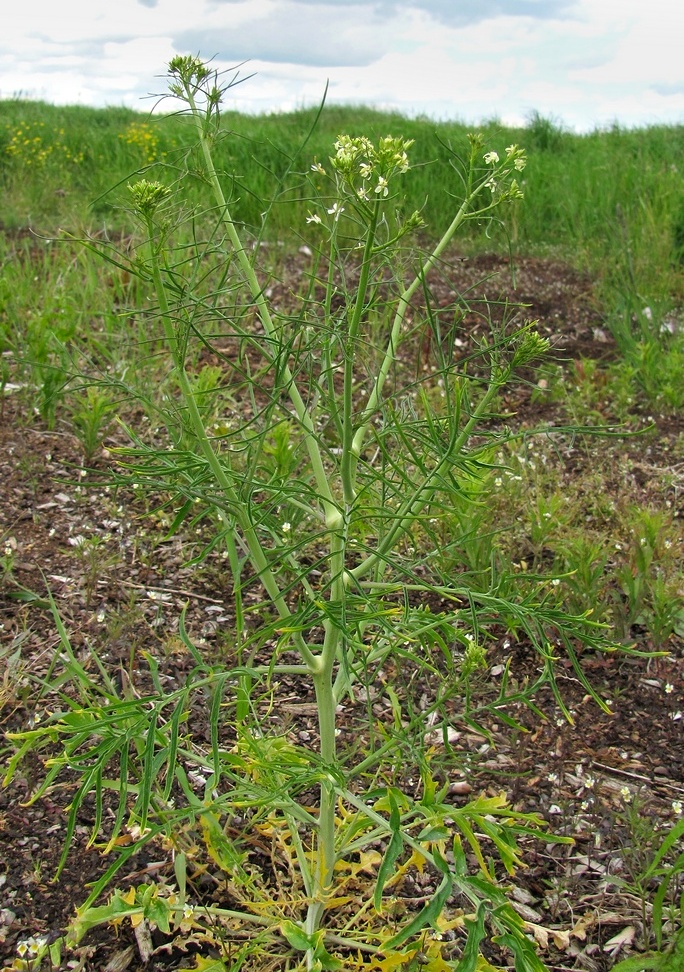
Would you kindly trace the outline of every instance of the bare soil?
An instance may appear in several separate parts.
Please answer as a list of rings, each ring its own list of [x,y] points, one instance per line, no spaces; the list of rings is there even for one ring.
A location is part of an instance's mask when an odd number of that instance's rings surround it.
[[[615,703],[609,715],[598,708],[565,661],[560,661],[560,682],[575,725],[559,719],[554,698],[544,690],[537,702],[546,720],[528,717],[529,733],[513,733],[503,725],[490,725],[491,741],[465,729],[454,735],[453,746],[471,755],[459,781],[463,793],[505,793],[516,807],[543,813],[555,831],[575,837],[573,846],[529,845],[524,869],[515,877],[516,896],[523,918],[553,931],[542,957],[555,968],[601,972],[642,944],[644,910],[633,879],[656,833],[672,823],[684,798],[684,643],[673,636],[668,657],[647,659],[619,655],[586,656],[583,666],[599,694]],[[179,613],[188,604],[187,627],[209,652],[217,650],[233,616],[224,572],[210,560],[200,569],[188,567],[183,534],[162,545],[163,527],[140,498],[93,484],[111,460],[100,454],[84,476],[81,445],[65,425],[49,431],[12,396],[5,397],[0,415],[0,536],[16,538],[15,581],[0,587],[2,730],[22,731],[46,714],[34,707],[35,680],[46,673],[60,640],[44,597],[51,590],[74,647],[85,665],[92,645],[115,677],[146,681],[145,651],[156,656],[165,675],[179,683],[192,662],[172,639]],[[82,809],[64,872],[58,882],[52,881],[62,850],[69,785],[56,786],[39,802],[26,804],[42,769],[29,759],[10,786],[0,793],[0,958],[11,964],[19,941],[31,936],[59,936],[85,896],[84,889],[107,865],[97,847],[87,847],[93,816],[91,804]],[[569,366],[583,358],[608,361],[617,354],[594,297],[591,279],[558,261],[531,258],[517,261],[515,291],[505,259],[483,256],[461,262],[436,288],[445,305],[492,273],[484,288],[488,296],[522,302]],[[614,469],[614,491],[629,489],[632,500],[681,512],[683,489],[681,449],[684,418],[674,415],[652,416],[656,431],[645,439],[601,440],[566,455],[565,483],[569,492],[591,463]],[[129,928],[103,929],[88,936],[76,956],[79,969],[101,970],[176,967],[189,960],[173,948],[158,952],[145,967]],[[117,882],[120,887],[174,874],[167,852],[154,847],[141,855]],[[283,701],[292,730],[316,738],[309,702],[292,683]],[[523,387],[511,401],[521,425],[553,420],[553,404],[532,402],[530,387]],[[517,677],[535,677],[539,662],[522,642],[513,648]],[[97,557],[85,559],[78,536],[113,536]],[[511,649],[504,632],[488,658],[492,681]],[[32,602],[15,599],[19,586],[39,596]],[[633,640],[642,649],[650,648],[637,628]],[[201,737],[203,712],[192,729]],[[630,823],[629,805],[639,807]],[[353,712],[347,730],[354,735]],[[13,749],[5,742],[5,761]]]

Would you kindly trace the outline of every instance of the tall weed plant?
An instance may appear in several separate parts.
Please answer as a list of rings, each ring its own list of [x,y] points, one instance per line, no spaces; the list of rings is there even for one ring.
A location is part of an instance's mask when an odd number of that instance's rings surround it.
[[[226,138],[218,117],[224,90],[207,66],[194,57],[177,57],[169,65],[170,93],[184,105],[195,145],[156,179],[141,178],[128,186],[140,236],[135,250],[123,253],[102,241],[90,245],[149,292],[147,326],[166,363],[161,396],[144,401],[157,415],[154,435],[129,429],[131,444],[118,454],[125,477],[153,495],[163,490],[175,512],[170,535],[188,521],[213,524],[209,549],[224,548],[235,618],[234,644],[223,659],[208,658],[180,617],[179,637],[195,664],[184,684],[170,687],[149,653],[147,690],[116,683],[96,654],[97,681],[83,668],[55,609],[61,644],[43,691],[58,685],[60,705],[35,729],[12,736],[19,747],[7,780],[28,752],[47,748],[51,757],[36,800],[68,771],[76,781],[61,868],[85,800],[94,798],[93,842],[103,830],[112,863],[84,901],[71,928],[72,942],[98,924],[128,919],[219,948],[218,968],[387,969],[420,966],[471,972],[510,952],[518,970],[542,969],[526,924],[508,899],[504,879],[522,865],[521,838],[553,839],[538,814],[519,812],[498,795],[454,801],[444,761],[436,756],[454,718],[483,730],[488,714],[510,726],[541,684],[549,685],[568,718],[554,675],[554,661],[564,653],[589,691],[577,652],[586,647],[607,648],[597,625],[561,611],[546,577],[534,577],[519,589],[496,568],[487,580],[488,524],[466,512],[480,502],[499,445],[510,436],[497,417],[497,398],[520,370],[546,353],[547,343],[528,320],[499,323],[464,362],[455,360],[452,340],[462,315],[445,325],[430,296],[431,271],[448,272],[448,247],[468,222],[490,220],[519,198],[526,156],[516,144],[487,151],[480,136],[470,136],[467,157],[450,156],[452,210],[434,247],[424,254],[413,241],[423,216],[402,206],[401,185],[410,164],[410,139],[338,134],[331,155],[314,161],[305,173],[309,211],[300,228],[312,261],[298,289],[285,296],[259,264],[265,249],[234,220],[232,205],[244,188],[216,167],[215,154]],[[539,677],[530,685],[507,668],[485,704],[472,703],[472,686],[485,666],[489,633],[502,627],[537,651]],[[129,858],[151,840],[163,840],[173,853],[175,882],[114,891],[103,905],[95,903]],[[317,726],[307,742],[272,724],[281,682],[312,701]],[[416,564],[416,548],[439,541],[442,519],[455,557],[461,532],[470,572],[442,576]],[[418,378],[402,369],[402,357],[420,342],[432,348],[433,364]],[[198,901],[194,879],[208,866],[219,869],[225,894]],[[401,695],[399,672],[431,690],[423,708]],[[185,185],[208,185],[213,203],[202,211],[188,207]],[[194,737],[190,715],[201,704],[209,724],[207,744]],[[422,895],[408,907],[400,889],[409,874],[421,877]],[[392,719],[379,721],[368,698],[386,699]],[[105,793],[115,796],[113,818],[105,824]],[[266,227],[273,206],[261,202]],[[296,173],[302,148],[287,164]]]

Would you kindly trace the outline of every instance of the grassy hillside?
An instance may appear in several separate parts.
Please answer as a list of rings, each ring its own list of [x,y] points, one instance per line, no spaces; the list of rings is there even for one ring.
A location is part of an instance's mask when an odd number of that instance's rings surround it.
[[[626,130],[616,128],[585,135],[566,133],[544,118],[534,117],[526,129],[512,130],[490,123],[484,128],[489,147],[499,151],[514,141],[528,150],[524,204],[518,206],[512,226],[513,243],[524,250],[553,248],[573,257],[574,261],[600,268],[610,281],[626,280],[636,290],[663,295],[672,291],[672,273],[684,259],[684,126]],[[8,227],[32,226],[39,232],[52,233],[60,226],[75,231],[127,223],[119,208],[129,205],[123,186],[138,171],[151,167],[154,177],[173,184],[176,164],[189,150],[191,134],[186,118],[141,114],[122,108],[57,107],[37,102],[17,100],[3,102],[0,129],[0,163],[3,222]],[[303,228],[307,204],[302,175],[315,159],[326,161],[338,133],[365,134],[373,138],[389,133],[416,140],[411,152],[412,168],[405,182],[407,210],[421,209],[429,230],[437,226],[444,204],[444,193],[460,191],[457,158],[465,152],[467,128],[456,123],[438,123],[360,108],[331,106],[323,109],[256,117],[225,112],[218,158],[236,217],[257,228],[268,202],[275,200],[269,231],[287,239]],[[494,230],[494,241],[479,241],[482,246],[505,246],[506,240]],[[203,187],[196,185],[198,201]]]

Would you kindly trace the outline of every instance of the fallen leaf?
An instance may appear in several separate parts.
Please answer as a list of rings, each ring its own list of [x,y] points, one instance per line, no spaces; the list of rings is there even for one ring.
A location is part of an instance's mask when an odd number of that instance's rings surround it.
[[[635,928],[632,926],[627,926],[620,932],[611,938],[603,947],[604,952],[610,953],[611,957],[616,957],[624,947],[632,944],[635,936]]]

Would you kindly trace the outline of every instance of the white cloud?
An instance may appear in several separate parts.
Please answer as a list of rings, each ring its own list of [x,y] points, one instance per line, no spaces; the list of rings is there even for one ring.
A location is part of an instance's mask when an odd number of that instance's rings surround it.
[[[533,109],[584,130],[616,119],[626,125],[660,121],[683,121],[684,65],[679,48],[684,31],[684,4],[663,0],[529,0],[193,0],[65,0],[42,3],[38,14],[34,4],[14,4],[5,16],[0,41],[0,97],[19,92],[60,102],[128,104],[144,110],[152,104],[141,100],[147,92],[162,90],[166,63],[175,52],[216,56],[216,66],[227,67],[248,59],[243,72],[257,76],[228,93],[240,110],[278,110],[319,102],[329,78],[329,100],[373,104],[406,112],[474,122],[490,117],[521,123]]]

